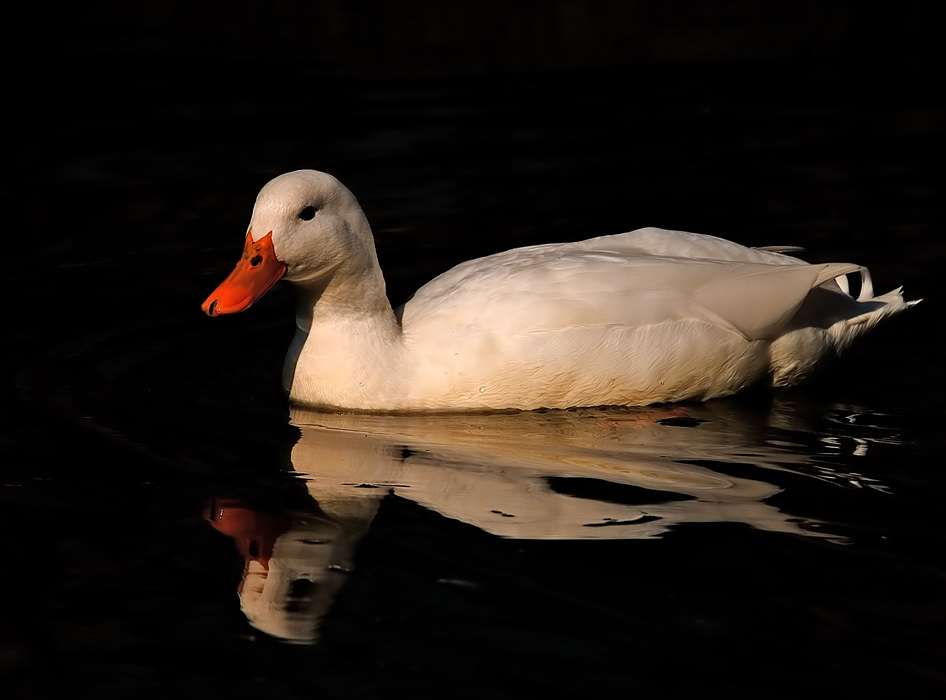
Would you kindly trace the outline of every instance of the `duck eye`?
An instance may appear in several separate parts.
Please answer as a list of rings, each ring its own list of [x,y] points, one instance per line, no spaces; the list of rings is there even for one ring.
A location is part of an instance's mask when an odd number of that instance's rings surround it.
[[[303,208],[299,214],[299,218],[305,220],[309,220],[313,219],[317,210],[315,206],[308,206]]]

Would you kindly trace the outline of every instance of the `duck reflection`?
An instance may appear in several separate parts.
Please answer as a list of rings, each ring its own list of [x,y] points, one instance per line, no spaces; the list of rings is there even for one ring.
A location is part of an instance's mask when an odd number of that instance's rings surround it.
[[[378,505],[378,499],[338,501],[327,513],[315,507],[311,511],[274,514],[255,508],[242,500],[213,498],[209,501],[205,514],[215,529],[233,538],[245,560],[244,574],[238,589],[242,610],[251,625],[263,632],[291,642],[307,643],[315,640],[318,621],[328,609],[351,568],[355,546],[367,531]]]
[[[603,409],[475,415],[376,415],[331,413],[294,409],[291,420],[302,432],[291,454],[293,468],[305,481],[313,505],[311,512],[275,515],[257,511],[238,501],[212,501],[206,514],[217,529],[234,538],[247,563],[240,591],[242,609],[255,628],[292,642],[314,642],[318,624],[352,567],[355,547],[367,531],[382,499],[390,495],[409,499],[429,509],[501,537],[527,539],[635,539],[656,537],[685,522],[740,522],[765,531],[822,536],[811,529],[812,522],[787,514],[765,501],[780,490],[778,472],[804,473],[813,453],[810,447],[779,437],[812,439],[810,428],[789,412],[752,410],[732,401],[666,409]],[[838,436],[824,436],[826,452],[837,448]],[[823,477],[809,468],[809,476]]]

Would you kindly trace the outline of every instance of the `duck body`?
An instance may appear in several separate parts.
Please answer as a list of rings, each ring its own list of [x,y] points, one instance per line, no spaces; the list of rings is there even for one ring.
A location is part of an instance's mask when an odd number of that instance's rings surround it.
[[[315,171],[298,171],[275,178],[259,193],[244,253],[248,273],[236,280],[240,265],[203,305],[210,316],[244,309],[281,275],[298,287],[297,333],[287,358],[284,380],[293,403],[374,411],[440,411],[557,408],[600,405],[637,405],[725,396],[762,381],[782,387],[803,380],[820,361],[837,354],[883,319],[909,307],[899,290],[874,298],[866,269],[845,262],[811,265],[773,249],[753,249],[712,236],[650,228],[577,242],[518,248],[463,263],[429,282],[395,312],[388,303],[370,228],[353,195],[332,177]],[[847,294],[847,274],[861,274],[861,291],[857,299]],[[259,270],[262,282],[254,286],[253,275]]]

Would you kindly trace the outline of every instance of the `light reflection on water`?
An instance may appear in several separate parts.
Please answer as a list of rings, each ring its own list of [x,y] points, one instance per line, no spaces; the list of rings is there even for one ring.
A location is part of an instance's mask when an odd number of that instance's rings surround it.
[[[784,477],[804,475],[809,488],[853,487],[889,491],[880,481],[818,461],[852,447],[854,455],[864,454],[873,438],[894,444],[897,438],[880,430],[875,438],[853,437],[845,430],[864,414],[852,407],[835,406],[837,433],[812,435],[811,425],[785,405],[764,406],[719,400],[703,404],[643,409],[586,409],[562,411],[440,415],[376,415],[331,413],[294,409],[290,419],[302,432],[291,453],[292,468],[304,482],[312,499],[310,512],[267,513],[239,500],[211,499],[205,514],[217,529],[235,539],[247,563],[239,590],[242,610],[254,628],[291,642],[315,642],[320,622],[356,564],[355,549],[367,532],[383,498],[397,497],[502,538],[533,540],[616,540],[657,538],[687,523],[727,522],[744,524],[763,531],[845,541],[845,537],[830,534],[830,523],[793,513],[767,501],[783,490]]]

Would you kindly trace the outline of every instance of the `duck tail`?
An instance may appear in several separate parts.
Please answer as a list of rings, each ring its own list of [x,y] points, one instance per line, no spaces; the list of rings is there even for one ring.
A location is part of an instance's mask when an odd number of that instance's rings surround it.
[[[834,337],[837,350],[842,349],[851,343],[854,339],[870,330],[882,321],[896,315],[917,304],[923,299],[905,300],[903,296],[903,288],[899,287],[879,296],[874,296],[873,284],[869,270],[860,265],[857,270],[835,277],[833,281],[843,293],[853,299],[850,289],[849,276],[855,272],[860,273],[860,290],[856,298],[856,307],[853,314],[833,324],[829,330]]]

